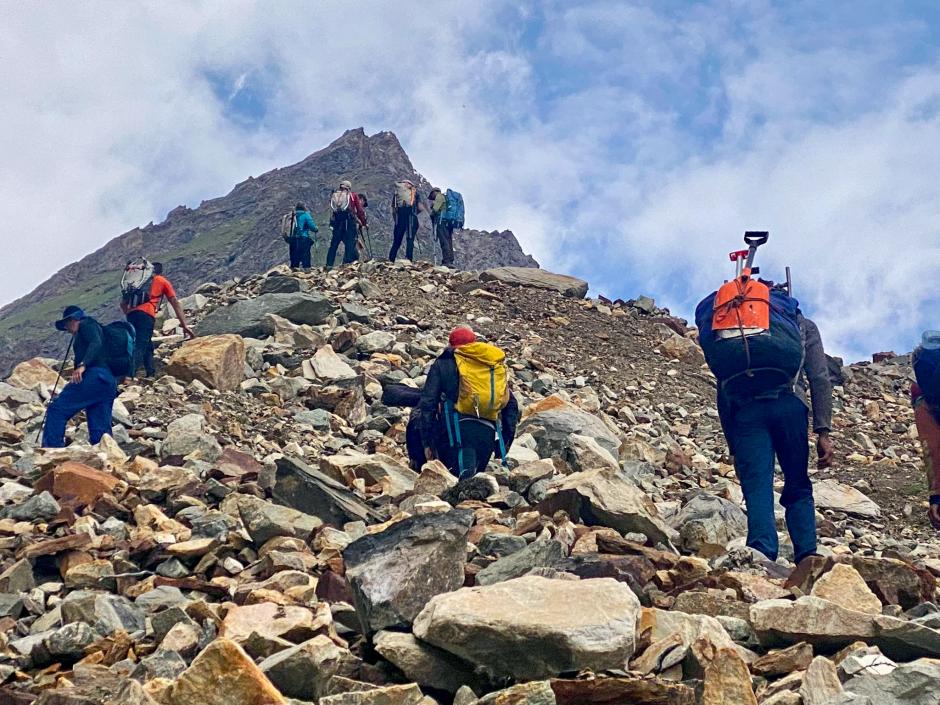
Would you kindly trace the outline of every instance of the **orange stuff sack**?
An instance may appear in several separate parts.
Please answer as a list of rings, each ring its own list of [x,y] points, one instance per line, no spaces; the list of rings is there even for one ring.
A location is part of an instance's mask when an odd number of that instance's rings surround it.
[[[770,290],[768,286],[745,275],[722,284],[715,297],[712,321],[712,329],[717,337],[721,338],[733,335],[751,335],[765,332],[770,329]]]

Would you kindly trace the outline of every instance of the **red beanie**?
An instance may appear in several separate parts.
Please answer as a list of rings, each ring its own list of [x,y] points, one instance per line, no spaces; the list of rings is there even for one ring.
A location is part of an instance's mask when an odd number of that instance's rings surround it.
[[[455,348],[464,345],[472,343],[476,341],[476,335],[470,327],[465,325],[461,325],[453,329],[449,337],[449,345]]]

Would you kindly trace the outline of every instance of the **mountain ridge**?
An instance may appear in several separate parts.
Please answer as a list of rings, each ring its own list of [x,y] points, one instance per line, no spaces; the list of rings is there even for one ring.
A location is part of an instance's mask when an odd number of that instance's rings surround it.
[[[369,217],[375,256],[382,256],[391,239],[392,223],[387,205],[395,179],[412,178],[424,192],[429,184],[416,170],[395,134],[387,130],[368,136],[362,127],[348,130],[337,139],[294,164],[251,176],[235,185],[227,194],[202,201],[196,209],[183,205],[172,208],[162,222],[134,228],[115,237],[86,256],[66,266],[25,295],[0,308],[0,375],[18,361],[40,354],[56,354],[62,343],[48,323],[66,304],[77,303],[102,320],[116,319],[120,272],[127,260],[139,255],[164,262],[168,275],[181,295],[188,294],[205,281],[242,277],[262,272],[286,259],[286,247],[276,233],[279,216],[299,200],[307,202],[321,227],[328,221],[328,195],[341,178],[349,178],[357,191],[367,193],[371,202]],[[524,253],[511,231],[493,232],[466,230],[455,234],[456,265],[463,269],[482,269],[503,265],[537,267],[539,263]],[[433,251],[427,219],[421,218],[418,236],[418,255],[427,258]],[[323,261],[329,236],[329,227],[322,227],[316,260]]]

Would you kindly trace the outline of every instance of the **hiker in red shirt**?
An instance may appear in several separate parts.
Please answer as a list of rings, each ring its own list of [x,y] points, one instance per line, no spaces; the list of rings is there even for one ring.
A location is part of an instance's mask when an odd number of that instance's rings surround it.
[[[153,344],[152,339],[156,317],[163,298],[167,299],[181,324],[186,339],[196,337],[188,325],[172,284],[162,275],[163,264],[154,262],[153,267],[154,274],[150,283],[149,297],[141,305],[131,308],[122,302],[121,307],[129,323],[134,327],[136,335],[133,374],[136,375],[137,369],[143,364],[147,378],[155,376]]]

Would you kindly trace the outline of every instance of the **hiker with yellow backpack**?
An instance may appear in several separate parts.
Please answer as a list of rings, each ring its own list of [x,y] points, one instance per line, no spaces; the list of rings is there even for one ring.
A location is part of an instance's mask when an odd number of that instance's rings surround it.
[[[505,353],[497,347],[477,340],[474,331],[467,326],[458,326],[449,335],[449,345],[430,368],[419,405],[419,427],[426,460],[439,459],[460,479],[466,479],[485,469],[496,452],[505,464],[506,453],[512,442],[519,419],[519,406],[509,387]]]

